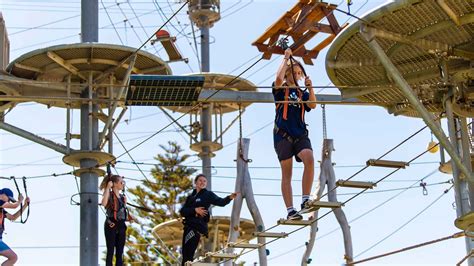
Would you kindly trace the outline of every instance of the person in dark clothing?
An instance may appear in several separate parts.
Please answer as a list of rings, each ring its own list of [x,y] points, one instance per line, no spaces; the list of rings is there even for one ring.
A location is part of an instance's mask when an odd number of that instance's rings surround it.
[[[126,195],[120,192],[124,190],[124,184],[123,177],[116,175],[106,175],[103,180],[99,188],[104,191],[104,192],[101,204],[106,210],[106,218],[104,226],[104,230],[106,241],[107,250],[106,257],[106,266],[112,266],[112,264],[115,249],[115,266],[123,266],[123,254],[126,237],[126,233],[127,227],[125,223],[127,221],[132,221],[133,217],[128,212],[126,208]]]
[[[26,197],[23,204],[21,208],[13,214],[8,213],[5,209],[15,209],[20,206],[23,200],[23,196],[21,194],[18,196],[18,200],[15,199],[12,191],[7,188],[0,189],[0,256],[6,257],[8,259],[1,264],[7,266],[14,265],[18,259],[17,255],[3,240],[3,235],[5,228],[5,217],[11,221],[16,220],[26,209],[29,205],[30,201],[29,197]]]
[[[304,166],[302,189],[302,201],[301,208],[304,209],[309,198],[314,177],[314,161],[311,144],[305,122],[305,112],[308,112],[316,107],[316,99],[310,78],[305,76],[304,69],[301,64],[292,57],[292,50],[289,48],[285,50],[284,59],[278,70],[272,91],[276,105],[275,125],[273,134],[274,140],[274,147],[278,157],[282,171],[282,179],[281,188],[284,200],[287,210],[287,219],[298,220],[303,218],[293,206],[292,189],[291,185],[293,157],[294,156],[297,162],[303,162]],[[304,78],[305,86],[308,91],[303,91],[298,85],[298,80]]]
[[[195,252],[198,246],[201,235],[208,236],[209,209],[211,205],[215,205],[223,207],[230,203],[237,195],[237,193],[233,193],[223,198],[218,197],[216,194],[206,189],[207,185],[207,177],[202,174],[198,174],[194,180],[195,188],[187,198],[184,204],[180,210],[180,213],[183,218],[184,230],[182,242],[182,265],[184,266],[186,262],[193,261]]]

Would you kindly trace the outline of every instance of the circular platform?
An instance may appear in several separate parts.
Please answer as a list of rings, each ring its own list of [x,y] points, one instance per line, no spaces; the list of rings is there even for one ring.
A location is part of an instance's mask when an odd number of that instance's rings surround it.
[[[79,177],[84,173],[93,173],[99,176],[105,176],[106,172],[106,171],[103,170],[98,168],[80,168],[82,169],[77,169],[73,171],[73,175]]]
[[[236,76],[224,74],[216,73],[194,73],[188,75],[195,76],[204,76],[205,78],[204,84],[202,89],[209,90],[216,90],[223,89],[221,90],[243,91],[247,91],[252,92],[257,91],[256,85],[249,81],[243,78],[236,78]],[[234,112],[239,110],[239,105],[232,103],[214,103],[213,114],[226,113]],[[187,113],[190,111],[191,107],[164,107],[176,112]],[[242,103],[242,109],[250,105],[250,103]],[[195,111],[189,112],[194,114],[201,112],[197,107]]]
[[[157,235],[168,245],[177,246],[182,244],[183,226],[182,222],[178,219],[174,219],[160,224],[153,228],[152,232]],[[216,227],[218,231],[218,244],[225,244],[227,241],[229,233],[230,221],[230,217],[224,216],[212,216],[208,225],[209,225],[209,238],[214,238]],[[253,238],[252,233],[256,231],[254,222],[252,220],[240,218],[240,229],[239,227],[240,235],[239,240],[249,240]]]
[[[455,226],[460,229],[463,230],[470,230],[474,229],[474,212],[470,212],[460,217],[455,220]]]
[[[447,67],[451,82],[457,86],[456,95],[455,112],[462,116],[474,116],[474,72],[472,67],[474,51],[474,6],[470,0],[445,0],[446,6],[442,6],[436,1],[405,0],[407,1],[394,1],[384,5],[360,18],[381,33],[397,34],[405,39],[417,41],[429,41],[438,43],[448,47],[452,55],[448,57]],[[329,76],[334,85],[338,86],[344,98],[354,98],[386,108],[390,114],[419,117],[418,112],[409,104],[408,100],[394,82],[390,80],[385,69],[375,56],[365,40],[360,33],[361,19],[357,21],[340,33],[329,49],[326,58],[326,69]],[[440,86],[441,79],[438,64],[438,57],[430,50],[392,40],[387,37],[374,37],[390,59],[416,93],[428,111],[438,113],[443,110],[442,99],[446,90]]]
[[[223,147],[223,145],[219,143],[210,141],[202,141],[198,143],[194,143],[190,145],[190,149],[196,152],[200,153],[204,153],[203,148],[203,146],[205,146],[209,148],[209,152],[213,152],[221,150]]]
[[[17,101],[33,101],[59,107],[66,107],[66,102],[57,98],[67,97],[67,78],[71,75],[70,98],[79,98],[81,92],[91,76],[93,80],[106,72],[111,72],[99,84],[95,84],[98,98],[103,100],[102,106],[106,106],[104,102],[110,98],[107,86],[112,84],[116,94],[122,81],[125,76],[128,67],[129,61],[117,69],[116,66],[135,52],[136,48],[117,45],[97,43],[79,43],[75,44],[59,45],[32,51],[21,56],[10,63],[6,70],[9,74],[17,78],[12,84],[18,85],[17,93],[25,98]],[[132,74],[153,74],[168,75],[172,73],[167,63],[153,54],[140,50],[137,55],[136,61],[132,70]],[[80,108],[80,101],[71,101],[71,108]],[[2,87],[0,84],[0,92],[4,91]]]
[[[80,161],[84,159],[92,159],[96,160],[98,165],[104,165],[108,163],[114,162],[116,158],[111,154],[105,152],[97,151],[75,151],[63,157],[63,162],[69,165],[76,167],[80,167]]]
[[[443,164],[440,164],[439,168],[438,168],[440,172],[447,174],[451,174],[453,173],[452,168],[452,164],[450,159],[449,161]],[[471,154],[471,169],[474,169],[474,154]],[[465,176],[461,173],[460,172],[461,176]]]

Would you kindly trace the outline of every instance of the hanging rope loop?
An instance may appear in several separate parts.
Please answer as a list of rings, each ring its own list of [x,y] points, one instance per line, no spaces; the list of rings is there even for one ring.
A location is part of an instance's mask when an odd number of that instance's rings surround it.
[[[251,163],[252,161],[252,159],[245,158],[242,151],[242,137],[243,139],[242,132],[242,107],[240,102],[239,105],[239,157],[246,163]]]
[[[326,113],[325,104],[323,104],[321,105],[322,111],[322,118],[323,134],[323,139],[327,139],[327,130]]]

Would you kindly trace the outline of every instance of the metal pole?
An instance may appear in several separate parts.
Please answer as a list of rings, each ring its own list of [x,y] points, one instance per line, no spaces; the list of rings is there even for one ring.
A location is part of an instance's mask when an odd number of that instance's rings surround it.
[[[467,198],[463,199],[461,191],[461,187],[466,184],[464,180],[463,182],[460,177],[460,173],[459,169],[455,163],[451,160],[454,181],[454,185],[457,216],[459,217],[468,212],[469,212],[469,202]],[[450,99],[448,99],[445,105],[447,120],[449,134],[452,144],[459,153],[459,148],[458,144],[456,131],[457,131],[456,127],[456,123],[453,112],[452,108],[452,104]]]
[[[80,266],[98,265],[98,257],[99,259],[98,249],[98,175],[94,173],[81,173],[80,182]],[[98,149],[98,122],[96,117],[92,116],[92,112],[98,113],[98,108],[97,104],[90,102],[81,105],[81,150],[83,151],[91,149],[94,150]],[[98,0],[81,0],[81,32],[82,42],[98,42]],[[81,97],[94,99],[97,96],[93,92],[93,84],[89,83],[89,86],[81,93]],[[92,159],[83,159],[80,164],[81,168],[94,167],[97,165],[97,161]]]
[[[98,0],[81,0],[81,38],[82,42],[98,42],[99,38],[98,37]]]
[[[404,79],[398,70],[375,39],[375,36],[364,30],[365,25],[362,25],[360,30],[361,34],[365,39],[369,46],[386,70],[387,74],[393,79],[410,103],[420,115],[429,128],[430,128],[441,144],[446,150],[451,157],[453,162],[457,165],[462,173],[467,177],[469,181],[474,182],[474,178],[471,173],[463,164],[459,155],[442,130],[437,125],[432,114],[427,111],[413,91],[408,83]]]
[[[114,122],[110,123],[108,130],[108,152],[111,154],[113,154],[113,123]],[[108,114],[109,116],[113,115],[114,111],[112,105],[113,107],[113,102],[114,96],[113,94],[114,90],[112,86],[111,85],[108,89],[111,102],[109,103],[108,108]],[[109,78],[110,85],[111,84],[113,84],[115,82],[113,77],[112,74]]]
[[[471,158],[471,145],[468,132],[467,119],[465,117],[458,119],[460,120],[461,134],[461,141],[463,156],[463,160],[467,168],[472,171]],[[461,184],[460,190],[461,198],[464,204],[469,206],[463,206],[467,212],[462,214],[470,213],[473,209],[474,197],[474,185],[472,182],[468,182],[464,179]],[[474,240],[469,237],[465,237],[466,249],[468,254],[474,250]],[[469,255],[468,262],[468,266],[474,266],[474,258]]]
[[[206,23],[201,23],[204,25],[200,28],[201,34],[201,72],[210,72],[210,55],[209,32],[209,25]],[[201,136],[201,142],[208,143],[212,141],[212,104],[205,104],[202,109],[201,116],[201,123],[202,127]],[[202,168],[203,174],[207,176],[208,182],[207,189],[212,191],[211,160],[211,151],[209,145],[203,145],[203,148],[201,156],[202,162]],[[208,19],[204,17],[202,17],[203,21]]]
[[[68,152],[70,152],[70,148],[71,132],[71,124],[70,126],[71,114],[70,110],[71,108],[71,104],[69,100],[66,102],[67,110],[67,119],[66,124],[67,122],[66,131],[66,144]],[[70,98],[71,82],[71,75],[68,75],[67,78],[67,98]]]

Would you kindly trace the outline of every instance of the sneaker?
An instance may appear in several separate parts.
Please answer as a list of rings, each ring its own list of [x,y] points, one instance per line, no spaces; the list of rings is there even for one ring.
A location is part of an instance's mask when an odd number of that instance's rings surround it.
[[[287,216],[287,220],[301,220],[304,218],[295,210],[293,210],[289,212]]]
[[[307,204],[309,201],[309,199],[307,199],[303,201],[301,205],[301,210],[307,209],[309,206],[307,206]]]

